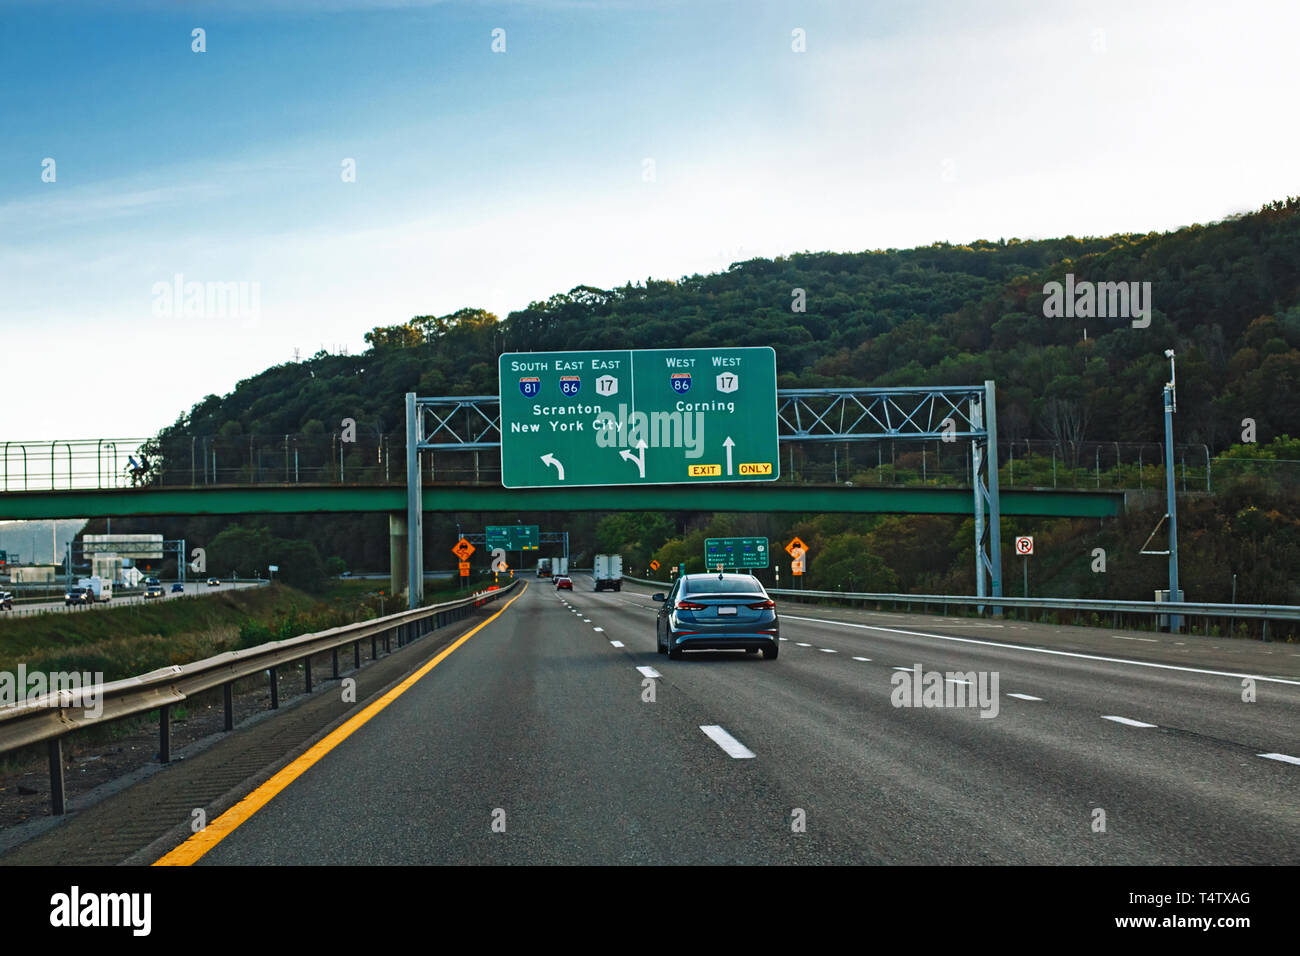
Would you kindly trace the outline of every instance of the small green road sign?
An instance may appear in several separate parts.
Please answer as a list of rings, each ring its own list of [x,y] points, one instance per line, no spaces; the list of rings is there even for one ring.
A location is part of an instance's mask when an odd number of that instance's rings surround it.
[[[499,357],[499,377],[502,484],[509,488],[771,481],[779,477],[775,352],[769,347],[508,353]]]
[[[487,526],[485,530],[485,539],[488,549],[501,548],[507,551],[517,551],[538,550],[540,542],[539,526],[508,525],[506,526]]]
[[[760,569],[769,567],[769,545],[766,537],[731,537],[727,538],[711,538],[705,540],[705,562],[706,570],[729,569]]]

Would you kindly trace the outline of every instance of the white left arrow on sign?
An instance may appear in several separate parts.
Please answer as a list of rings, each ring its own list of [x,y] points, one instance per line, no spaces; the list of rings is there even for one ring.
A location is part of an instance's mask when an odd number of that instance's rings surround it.
[[[636,464],[641,478],[645,478],[645,451],[647,445],[644,439],[639,439],[637,443],[637,447],[640,451],[639,455],[629,450],[625,449],[620,452],[621,457]]]
[[[558,474],[558,480],[564,481],[565,473],[562,463],[557,460],[551,452],[541,456],[541,461],[545,464],[554,466],[557,470]]]

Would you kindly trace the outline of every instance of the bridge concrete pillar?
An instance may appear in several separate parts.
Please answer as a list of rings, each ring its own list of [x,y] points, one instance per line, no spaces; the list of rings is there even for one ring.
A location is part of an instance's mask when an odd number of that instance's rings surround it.
[[[389,512],[390,549],[390,581],[391,593],[399,599],[409,586],[408,581],[408,524],[405,512]]]

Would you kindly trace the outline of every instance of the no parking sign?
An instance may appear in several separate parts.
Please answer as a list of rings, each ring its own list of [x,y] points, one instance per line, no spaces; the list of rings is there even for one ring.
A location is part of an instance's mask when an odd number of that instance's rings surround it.
[[[1020,536],[1015,539],[1015,545],[1016,553],[1022,555],[1032,555],[1034,552],[1033,536]]]

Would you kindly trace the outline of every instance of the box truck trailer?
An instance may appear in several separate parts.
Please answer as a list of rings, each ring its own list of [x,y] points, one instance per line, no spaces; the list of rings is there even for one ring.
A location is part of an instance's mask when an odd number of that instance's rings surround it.
[[[593,576],[595,581],[595,591],[610,590],[621,591],[622,569],[622,559],[620,555],[597,554],[594,560]]]

